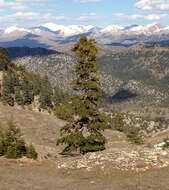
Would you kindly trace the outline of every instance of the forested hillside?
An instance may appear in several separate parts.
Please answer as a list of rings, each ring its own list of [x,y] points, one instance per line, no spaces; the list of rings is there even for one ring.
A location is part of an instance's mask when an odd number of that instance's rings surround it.
[[[51,111],[55,110],[56,106],[63,102],[67,102],[69,98],[67,94],[65,93],[59,88],[55,86],[52,86],[47,76],[42,77],[38,74],[27,72],[23,66],[18,66],[13,63],[10,58],[10,56],[7,50],[3,48],[0,48],[0,87],[1,85],[0,94],[0,98],[3,103],[12,106],[16,105],[24,107],[29,107],[29,109],[38,110],[36,111],[46,110]]]
[[[131,108],[131,105],[139,105],[138,108],[144,108],[148,106],[167,107],[169,98],[168,85],[168,74],[169,66],[168,64],[169,46],[149,45],[140,44],[120,51],[113,51],[111,54],[110,52],[100,58],[99,63],[100,70],[99,77],[101,82],[101,86],[106,105],[107,106],[115,108],[120,107],[126,104],[127,107]],[[53,54],[46,56],[26,56],[13,60],[17,65],[21,65],[26,67],[29,71],[34,72],[40,73],[43,75],[48,75],[48,76],[52,83],[69,92],[72,93],[70,83],[74,77],[72,73],[70,72],[75,62],[74,58],[68,55],[62,54]]]
[[[145,84],[149,84],[157,87],[161,89],[166,90],[168,91],[169,66],[169,46],[167,45],[151,45],[139,44],[141,45],[136,45],[119,52],[114,52],[111,54],[102,57],[100,61],[100,66],[103,70],[112,75],[120,78],[127,81],[131,80],[135,80],[144,82]]]

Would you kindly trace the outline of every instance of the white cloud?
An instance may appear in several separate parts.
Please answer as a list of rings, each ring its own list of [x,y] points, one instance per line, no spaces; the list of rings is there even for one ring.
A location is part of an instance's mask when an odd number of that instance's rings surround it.
[[[164,4],[166,3],[164,3],[160,5],[159,8],[161,11],[165,11],[169,10],[169,3]]]
[[[122,13],[119,13],[112,15],[119,19],[133,20],[134,20],[142,18],[142,15],[136,14],[130,15],[126,15]]]
[[[96,14],[97,13],[87,13],[89,14],[85,14],[81,15],[78,19],[77,17],[77,21],[85,22],[92,21],[99,19]]]
[[[62,15],[60,16],[54,16],[50,14],[41,14],[37,12],[17,12],[17,13],[9,15],[0,16],[0,19],[1,27],[4,27],[13,25],[17,26],[28,27],[37,25],[48,22],[54,22],[59,21],[68,20],[68,18]]]
[[[16,0],[16,2],[23,3],[38,3],[51,1],[53,0]]]
[[[15,1],[16,2],[10,1],[8,1],[8,2],[4,0],[0,0],[0,7],[11,8],[9,9],[19,10],[23,10],[28,8],[28,7],[24,5],[19,2]]]
[[[130,15],[126,15],[122,13],[118,13],[113,15],[114,16],[118,19],[125,20],[137,20],[139,19],[152,21],[159,20],[163,18],[169,18],[169,15],[167,14],[152,14],[146,15],[136,14]]]
[[[161,15],[151,14],[150,15],[144,16],[143,19],[152,21],[155,20],[159,20],[163,17]]]
[[[23,10],[28,9],[28,6],[23,3],[38,3],[50,1],[52,0],[18,0],[12,1],[0,0],[0,7],[2,7],[10,9],[19,10]]]
[[[152,2],[151,0],[141,0],[135,4],[135,8],[145,11],[149,11],[153,9]]]
[[[140,0],[136,3],[135,3],[134,7],[140,10],[145,11],[165,11],[169,10],[169,0]]]
[[[76,2],[84,3],[95,2],[100,2],[102,0],[73,0]]]

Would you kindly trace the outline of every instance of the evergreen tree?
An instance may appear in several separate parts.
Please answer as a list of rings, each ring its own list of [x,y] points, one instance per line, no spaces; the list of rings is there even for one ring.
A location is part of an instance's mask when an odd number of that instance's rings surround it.
[[[14,104],[14,100],[12,95],[14,92],[14,88],[12,78],[11,72],[7,72],[6,74],[3,74],[3,78],[2,85],[3,86],[2,91],[2,99],[3,101],[11,106],[15,105]]]
[[[47,107],[52,107],[52,100],[53,90],[51,85],[49,81],[47,76],[45,76],[42,80],[41,85],[40,98],[39,100],[40,104],[40,108],[45,109],[47,109]]]
[[[106,139],[101,132],[107,127],[107,123],[104,118],[102,114],[98,110],[98,105],[101,100],[100,85],[99,79],[97,77],[98,70],[98,66],[96,62],[98,60],[97,53],[99,51],[99,47],[97,47],[94,39],[90,39],[88,40],[86,36],[82,36],[79,40],[74,46],[72,50],[74,52],[77,62],[74,67],[73,71],[76,75],[76,79],[73,82],[72,86],[74,90],[80,92],[79,100],[74,104],[76,112],[78,113],[78,117],[71,122],[70,122],[65,126],[61,129],[61,137],[58,139],[57,144],[66,144],[66,148],[63,151],[63,153],[70,153],[76,150],[83,154],[88,152],[104,150],[105,146]]]
[[[14,71],[11,71],[11,81],[13,88],[16,87],[20,86],[19,81],[19,77],[16,71],[12,70]]]
[[[38,155],[33,145],[31,144],[27,147],[26,152],[26,157],[29,158],[33,159],[37,159]]]
[[[32,74],[33,76],[32,77],[33,91],[35,96],[39,95],[41,90],[41,78],[39,74],[34,75],[36,74]]]
[[[19,87],[18,86],[15,90],[15,100],[18,105],[23,105],[24,101],[23,103],[23,98],[21,94],[21,91]]]
[[[5,70],[7,70],[8,66],[8,64],[9,66],[11,62],[9,53],[7,49],[3,48],[0,47],[0,71]]]
[[[70,98],[70,96],[68,94],[58,87],[55,86],[54,89],[54,91],[52,99],[54,106],[58,106],[60,103],[65,104],[66,100],[68,102]]]
[[[13,122],[12,118],[8,123],[8,127],[6,130],[0,127],[0,156],[5,156],[8,158],[20,158],[23,156],[27,156],[25,157],[36,159],[38,155],[33,145],[31,144],[28,146],[26,146],[26,144],[22,136],[20,129],[15,126],[17,125]]]
[[[34,99],[33,88],[33,87],[30,81],[25,77],[23,77],[22,84],[21,88],[22,86],[23,101],[24,105],[28,105],[32,103]]]
[[[8,158],[19,158],[25,155],[26,155],[26,146],[24,140],[22,139],[22,135],[20,129],[16,127],[16,126],[12,119],[8,122],[8,128],[6,132],[4,133],[2,137],[1,144],[3,144],[3,151],[4,155]]]

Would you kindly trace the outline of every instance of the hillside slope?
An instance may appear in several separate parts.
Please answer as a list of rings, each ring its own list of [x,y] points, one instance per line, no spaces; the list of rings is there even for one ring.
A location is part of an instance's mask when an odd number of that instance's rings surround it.
[[[169,67],[168,63],[169,47],[165,46],[136,45],[121,51],[115,51],[106,55],[102,56],[99,62],[99,66],[101,71],[99,75],[101,83],[103,94],[108,104],[114,107],[118,107],[120,105],[129,104],[129,106],[139,104],[138,108],[149,106],[153,106],[164,107],[168,104],[169,99],[168,82],[168,73]],[[30,71],[40,73],[43,75],[47,74],[52,83],[69,92],[72,92],[70,84],[74,76],[70,72],[75,62],[74,58],[68,55],[62,54],[63,55],[52,54],[54,55],[42,56],[27,56],[13,60],[16,64],[24,66]]]
[[[10,56],[7,50],[8,49],[0,48],[0,101],[11,106],[20,106],[24,108],[24,107],[35,110],[36,111],[41,111],[48,110],[46,111],[51,112],[55,111],[56,106],[63,102],[65,103],[68,102],[69,96],[62,90],[56,86],[54,85],[52,86],[46,75],[42,77],[38,74],[31,72],[26,71],[24,67],[20,66],[18,66],[11,61]],[[43,49],[37,49],[37,52],[33,51],[34,53],[38,52],[49,53],[53,53],[51,51]],[[18,51],[19,48],[16,48],[17,53],[21,53],[25,52],[25,48],[23,51]]]
[[[139,186],[141,190],[155,190],[159,189],[164,190],[168,190],[168,176],[169,178],[168,167],[161,168],[162,165],[167,166],[166,163],[169,163],[168,151],[158,151],[151,148],[147,148],[147,145],[139,147],[132,145],[125,141],[124,135],[118,132],[110,130],[104,132],[108,139],[107,150],[96,153],[90,153],[84,156],[65,157],[60,155],[61,147],[56,147],[55,145],[60,129],[65,123],[54,116],[42,113],[38,113],[31,111],[19,108],[7,106],[0,104],[0,121],[3,126],[6,126],[8,120],[13,116],[16,123],[24,135],[26,142],[30,142],[34,144],[39,154],[39,157],[37,161],[28,160],[24,158],[17,160],[7,160],[4,158],[0,158],[1,165],[0,169],[1,175],[0,182],[0,189],[14,189],[12,190],[22,189],[43,190],[44,188],[52,190],[58,189],[69,190],[78,189],[86,190],[86,184],[88,184],[88,189],[95,190],[95,189],[100,190],[107,188],[111,190],[115,189],[122,190],[127,187],[128,189],[133,190]],[[154,168],[150,170],[142,172],[145,167]],[[129,170],[136,167],[137,172]],[[164,134],[169,134],[169,131]]]
[[[161,123],[157,122],[145,122],[136,117],[134,122],[140,121],[145,129],[145,123],[150,123],[151,131],[152,127],[156,128],[155,124],[158,124],[156,134],[152,131],[146,139],[144,145],[137,146],[126,141],[126,136],[122,133],[111,129],[105,130],[104,134],[107,139],[106,150],[94,153],[89,153],[85,155],[76,155],[67,157],[60,154],[62,147],[55,144],[58,137],[60,128],[66,123],[45,112],[41,113],[28,110],[27,101],[24,109],[15,102],[15,90],[19,86],[21,86],[21,96],[24,95],[22,87],[19,82],[28,81],[27,86],[34,84],[32,78],[39,76],[26,71],[21,67],[17,67],[10,61],[6,51],[3,48],[4,53],[0,54],[1,57],[0,62],[3,69],[1,71],[3,77],[4,75],[8,78],[7,82],[7,86],[11,85],[12,92],[7,93],[14,101],[12,106],[4,105],[0,103],[0,120],[2,127],[6,127],[9,119],[13,117],[16,124],[21,130],[27,143],[33,143],[39,155],[38,160],[34,161],[24,158],[16,160],[7,160],[1,156],[0,160],[1,164],[0,172],[3,174],[0,179],[0,188],[13,189],[31,189],[35,190],[47,188],[52,190],[59,189],[68,190],[79,189],[86,190],[86,184],[88,184],[88,189],[94,190],[105,189],[122,189],[126,188],[134,190],[138,187],[145,190],[150,189],[157,189],[168,190],[168,182],[169,150],[159,150],[154,148],[154,145],[162,141],[165,136],[169,134],[168,123],[164,122],[166,127],[165,131],[161,132]],[[58,55],[52,55],[43,57],[34,57],[37,62],[35,62],[35,68],[37,63],[41,64],[46,62],[39,62],[41,58],[45,59],[48,58],[50,62],[52,56],[53,60],[47,65],[51,71],[55,72],[56,77],[56,71],[62,72],[64,78],[72,65],[64,64],[63,60],[68,61],[61,56],[55,71],[51,69],[56,66],[49,66],[56,63]],[[105,85],[109,88],[113,79],[110,74],[102,73],[100,76],[105,79]],[[47,85],[43,90],[43,82],[39,92],[46,101],[46,94],[42,94],[47,91]],[[36,97],[33,90],[37,90],[37,85],[36,88],[32,88],[25,92],[33,92],[34,98],[29,105],[32,105]],[[119,79],[115,78],[116,87],[119,88]],[[2,78],[2,91],[6,88],[3,83],[4,79]],[[17,76],[19,80],[12,80]],[[10,82],[17,81],[17,85]],[[134,121],[130,117],[127,121]],[[62,69],[68,68],[64,73]],[[4,92],[2,94],[2,101],[4,97]],[[63,85],[61,80],[62,87],[66,89]],[[44,69],[42,73],[46,74]],[[22,76],[29,77],[25,79]],[[104,86],[102,81],[102,90]],[[31,64],[27,66],[33,67]],[[70,80],[74,76],[70,76]],[[46,82],[49,86],[49,81]],[[65,94],[60,94],[61,97]],[[32,60],[32,58],[27,60]],[[13,77],[11,81],[11,76]],[[167,167],[162,169],[162,167]]]

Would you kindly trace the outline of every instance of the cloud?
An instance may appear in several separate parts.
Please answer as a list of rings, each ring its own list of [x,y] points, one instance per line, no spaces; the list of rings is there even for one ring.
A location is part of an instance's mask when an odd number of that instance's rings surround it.
[[[159,20],[165,18],[169,18],[169,15],[167,14],[152,14],[146,15],[136,14],[130,15],[126,15],[122,13],[118,13],[113,15],[114,16],[118,19],[123,20],[137,20],[139,19],[151,21]]]
[[[37,3],[44,2],[53,1],[51,0],[16,0],[16,2],[25,3]]]
[[[169,9],[169,0],[140,0],[136,3],[135,3],[134,7],[139,10],[144,11],[168,11]]]
[[[37,12],[16,12],[15,14],[0,16],[0,19],[1,27],[5,27],[13,25],[25,27],[28,27],[42,24],[48,22],[64,21],[70,19],[62,15],[56,16],[54,16],[48,13],[49,14],[41,14]]]
[[[0,7],[2,7],[15,10],[24,10],[30,8],[26,5],[28,4],[25,5],[25,3],[38,3],[50,1],[53,1],[51,0],[18,0],[12,1],[0,0]]]
[[[0,0],[0,7],[11,8],[9,9],[19,10],[23,10],[28,8],[28,7],[24,5],[19,2],[15,1],[14,2],[12,1],[8,1],[8,2],[4,0]]]
[[[76,2],[85,3],[96,2],[100,2],[102,0],[73,0]]]
[[[75,20],[82,22],[95,21],[99,19],[99,17],[97,17],[96,13],[87,13],[89,14],[84,14],[82,15],[78,18]]]

